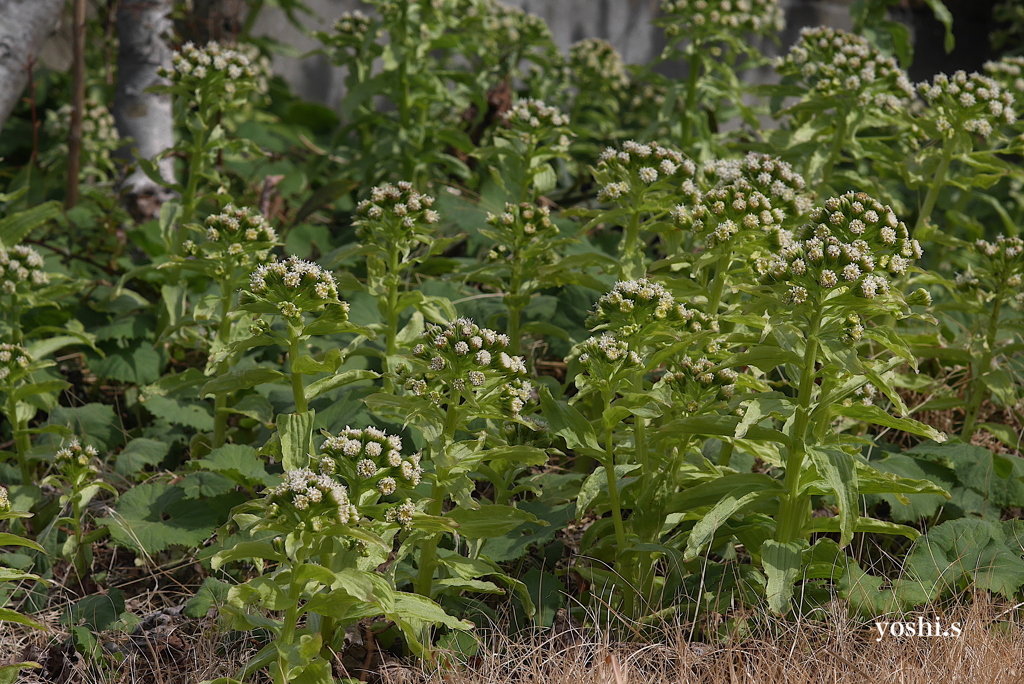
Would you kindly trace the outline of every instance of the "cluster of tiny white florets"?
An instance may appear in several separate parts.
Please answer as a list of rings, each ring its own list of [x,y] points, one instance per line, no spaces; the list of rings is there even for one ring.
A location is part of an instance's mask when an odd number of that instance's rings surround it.
[[[323,33],[318,35],[322,42],[335,49],[345,51],[352,49],[358,52],[365,44],[369,35],[370,40],[375,40],[381,33],[380,28],[374,26],[374,20],[363,12],[357,10],[343,13],[333,26],[333,33],[329,34]]]
[[[261,258],[265,257],[267,252],[277,241],[276,231],[259,212],[249,208],[240,208],[228,203],[220,213],[209,216],[205,221],[205,243],[197,245],[191,240],[187,240],[182,246],[186,254],[204,257],[213,260],[221,260],[229,257],[240,266],[247,266],[254,257]]]
[[[951,77],[941,73],[935,76],[931,84],[924,82],[918,84],[917,89],[927,104],[924,116],[933,120],[937,132],[944,137],[952,137],[959,129],[976,134],[984,138],[1006,125],[1014,124],[1017,119],[1014,108],[1015,99],[1012,93],[1005,89],[995,79],[976,73],[967,74],[963,71],[957,71]]]
[[[502,114],[502,118],[509,128],[524,137],[540,139],[550,136],[556,132],[567,133],[567,127],[570,121],[568,116],[555,106],[551,106],[538,99],[518,99],[508,110]],[[568,142],[567,137],[561,144],[565,146]]]
[[[984,67],[985,74],[1001,83],[1005,90],[1017,93],[1024,92],[1024,56],[1005,56],[998,61],[985,62]]]
[[[530,246],[545,244],[560,232],[550,217],[551,213],[549,208],[528,203],[515,204],[507,203],[503,212],[499,214],[488,213],[486,222],[489,227],[480,231],[495,241],[495,245],[486,257],[492,261],[500,259],[514,252],[519,255]],[[558,257],[553,251],[545,250],[534,255],[538,259],[549,264]]]
[[[720,368],[716,362],[703,355],[696,357],[685,355],[674,365],[678,369],[666,374],[662,379],[680,398],[674,403],[689,413],[695,413],[713,403],[732,398],[735,393],[737,379],[740,375],[732,368]],[[718,355],[722,348],[715,342],[710,342],[707,351]]]
[[[624,365],[640,366],[644,360],[635,350],[631,350],[627,342],[619,339],[613,334],[608,331],[598,336],[593,336],[578,345],[576,349],[578,359],[591,376],[609,377]]]
[[[115,170],[111,155],[121,144],[113,115],[103,103],[92,97],[87,97],[84,104],[82,116],[81,165],[84,172],[95,171],[106,174]],[[46,160],[48,165],[53,165],[57,158],[67,155],[66,141],[71,127],[72,105],[66,104],[57,109],[47,112],[46,131],[53,140],[62,142],[53,148],[57,153]]]
[[[1024,290],[1022,290],[1022,278],[1024,278],[1024,239],[999,235],[993,243],[982,239],[976,240],[973,245],[978,261],[977,265],[956,275],[956,284],[964,289],[976,289],[989,293],[1004,289],[1008,290],[1011,294],[1016,293],[1012,301],[1016,304],[1024,303]]]
[[[390,508],[385,511],[385,520],[391,523],[395,523],[408,530],[412,525],[413,521],[413,517],[416,512],[416,508],[411,499],[407,498],[402,502]]]
[[[90,459],[97,457],[99,453],[97,449],[91,445],[83,447],[79,439],[73,438],[67,445],[59,449],[55,455],[55,461],[58,467],[63,469],[70,468],[78,468],[90,465]]]
[[[44,262],[41,256],[32,248],[21,244],[8,249],[0,247],[0,288],[3,294],[14,295],[20,292],[25,293],[34,286],[47,285],[50,281],[49,274],[43,270]]]
[[[315,263],[292,256],[284,261],[260,265],[251,273],[249,295],[254,299],[276,306],[281,315],[290,318],[299,318],[303,312],[319,311],[326,305],[340,306],[347,315],[350,305],[339,300],[335,277]]]
[[[785,229],[774,232],[774,253],[755,257],[755,271],[767,282],[778,282],[789,286],[784,301],[797,305],[807,302],[820,302],[836,287],[847,287],[855,294],[869,299],[890,292],[890,279],[905,274],[912,262],[922,256],[921,245],[910,236],[905,224],[897,218],[894,211],[863,193],[850,193],[826,200],[823,207],[814,207],[809,216],[811,221],[794,234]]]
[[[5,512],[9,510],[11,506],[9,498],[8,490],[4,486],[0,485],[0,512]]]
[[[765,34],[781,31],[784,27],[784,16],[777,0],[662,0],[660,24],[665,26],[666,34],[671,38],[677,37],[688,38],[701,42],[723,34],[742,39],[746,33]]]
[[[859,404],[865,406],[871,406],[878,393],[877,388],[869,382],[855,389],[853,396],[845,398],[842,403],[846,406],[851,406],[855,404]]]
[[[507,54],[521,54],[531,47],[541,47],[546,51],[554,48],[553,38],[549,27],[543,19],[519,8],[510,6],[495,0],[489,0],[483,3],[470,5],[464,12],[466,30],[473,33],[484,57],[497,58]]]
[[[3,343],[0,346],[0,383],[6,383],[8,384],[24,375],[25,371],[32,362],[31,357],[25,348],[18,345]]]
[[[767,155],[752,153],[740,160],[717,160],[706,163],[703,170],[706,183],[716,181],[713,186],[702,192],[694,181],[689,179],[682,184],[681,193],[689,199],[673,208],[671,215],[677,226],[703,236],[709,247],[728,242],[741,232],[750,231],[763,233],[775,230],[807,213],[811,206],[811,200],[804,192],[806,184],[802,176],[787,163]]]
[[[424,343],[416,344],[413,350],[414,355],[427,363],[428,368],[424,378],[409,378],[404,387],[419,396],[429,395],[436,402],[450,389],[461,392],[472,390],[488,390],[499,384],[506,394],[517,395],[524,385],[507,386],[518,376],[526,376],[527,370],[524,357],[507,354],[510,338],[505,334],[478,326],[469,319],[460,318],[444,326],[434,325],[423,333]],[[512,410],[517,415],[520,410]]]
[[[389,496],[396,491],[398,484],[396,476],[414,488],[422,479],[419,454],[415,454],[406,459],[402,455],[402,439],[396,435],[391,435],[374,427],[359,429],[347,427],[336,436],[328,435],[322,446],[325,456],[320,460],[318,468],[321,474],[342,476],[353,491],[363,491],[365,481],[373,480],[372,485],[380,495]]]
[[[373,188],[368,199],[362,200],[357,206],[357,213],[359,217],[355,222],[358,227],[358,235],[363,238],[371,238],[382,243],[397,241],[405,245],[417,235],[421,234],[427,227],[440,221],[440,215],[432,207],[435,201],[433,197],[416,191],[410,182],[401,181],[396,184],[387,183]]]
[[[855,99],[860,106],[872,105],[894,113],[907,106],[913,97],[914,89],[906,74],[892,57],[887,56],[863,37],[830,27],[821,26],[802,28],[800,40],[792,47],[787,55],[776,59],[775,68],[783,78],[792,79],[806,88],[805,100],[810,97],[825,100]]]
[[[325,522],[346,524],[358,517],[358,511],[350,501],[346,487],[338,482],[329,475],[319,474],[308,468],[285,471],[282,483],[265,491],[270,517],[276,517],[283,512],[292,522],[311,521],[314,530],[319,530]]]
[[[623,198],[627,199],[653,191],[674,192],[684,180],[695,176],[697,169],[696,164],[677,151],[654,142],[640,143],[631,140],[625,142],[619,150],[608,146],[601,155],[595,171],[595,178],[602,187],[597,198],[603,202],[611,202]]]
[[[661,283],[642,278],[637,280],[618,281],[612,289],[598,300],[595,311],[586,321],[591,330],[607,329],[624,338],[630,338],[645,331],[651,324],[662,322],[670,324],[694,333],[718,330],[718,321],[700,311],[677,301]]]
[[[619,93],[629,86],[629,78],[621,54],[606,40],[595,38],[589,38],[578,42],[571,46],[569,53],[569,64],[573,71],[574,80],[581,95],[586,96],[598,93]]]
[[[249,93],[267,94],[270,71],[270,61],[261,56],[258,49],[251,45],[227,47],[213,41],[200,48],[188,41],[172,58],[172,70],[163,74],[176,83],[185,86],[191,91],[212,94],[221,92],[233,99],[241,99]]]

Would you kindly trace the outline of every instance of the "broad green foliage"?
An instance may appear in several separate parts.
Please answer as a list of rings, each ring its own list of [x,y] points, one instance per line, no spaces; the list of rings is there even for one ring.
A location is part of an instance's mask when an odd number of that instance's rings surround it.
[[[650,65],[631,66],[605,41],[585,40],[560,53],[542,20],[491,0],[373,0],[316,37],[348,77],[339,113],[291,98],[254,45],[182,45],[160,90],[175,102],[179,183],[154,220],[134,222],[116,208],[104,145],[91,147],[85,201],[61,214],[53,150],[12,179],[0,219],[0,404],[9,452],[0,452],[1,504],[14,504],[0,539],[0,598],[31,612],[59,599],[78,651],[103,662],[100,631],[134,629],[124,591],[93,566],[96,544],[116,545],[147,569],[178,563],[196,591],[184,612],[195,619],[217,610],[229,629],[254,632],[261,649],[233,680],[329,683],[352,630],[370,631],[384,648],[433,659],[444,649],[463,659],[476,649],[474,629],[512,615],[520,625],[551,626],[560,607],[582,617],[624,618],[640,632],[666,618],[694,619],[742,605],[783,615],[807,613],[839,596],[869,616],[985,590],[1016,601],[1024,585],[1019,509],[1024,506],[1021,446],[1024,175],[1012,159],[1021,152],[1021,61],[1007,58],[976,74],[939,75],[915,87],[906,77],[910,44],[877,1],[855,4],[856,34],[824,27],[805,28],[774,64],[782,83],[750,89],[738,74],[767,64],[747,36],[777,34],[782,11],[774,1],[665,0],[657,22],[668,39],[663,59],[685,61],[685,80],[669,80]],[[67,601],[43,584],[65,566],[70,589],[102,589]],[[36,626],[31,617],[0,607],[0,618]]]

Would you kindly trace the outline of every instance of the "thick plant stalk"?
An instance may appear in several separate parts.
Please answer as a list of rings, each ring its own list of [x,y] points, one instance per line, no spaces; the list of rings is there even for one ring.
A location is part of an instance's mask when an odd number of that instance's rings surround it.
[[[150,159],[174,145],[172,103],[170,95],[145,92],[152,86],[167,83],[158,73],[159,68],[171,68],[171,50],[164,38],[172,31],[169,16],[172,0],[121,0],[117,16],[117,27],[119,40],[118,79],[113,111],[119,134],[123,138],[130,137],[141,158]],[[130,196],[129,209],[139,218],[149,218],[158,214],[160,205],[170,196],[169,191],[137,169],[123,183]],[[161,178],[170,183],[174,181],[173,159],[165,158],[158,163]]]
[[[45,41],[57,25],[64,5],[64,0],[0,0],[0,129],[2,129],[7,119],[19,101],[28,82],[31,68]]]

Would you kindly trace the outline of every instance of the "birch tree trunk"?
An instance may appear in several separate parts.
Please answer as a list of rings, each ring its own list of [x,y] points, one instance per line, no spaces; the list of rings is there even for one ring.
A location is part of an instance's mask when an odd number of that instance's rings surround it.
[[[157,72],[162,67],[170,69],[172,52],[166,40],[171,31],[171,0],[121,0],[118,8],[117,27],[119,42],[117,86],[113,112],[121,138],[130,137],[141,158],[150,159],[174,145],[172,102],[170,96],[145,92],[150,86],[167,82]],[[129,192],[129,209],[138,220],[155,216],[163,202],[170,197],[170,191],[138,170],[125,180],[123,185]],[[174,181],[173,159],[165,158],[159,162],[160,176],[169,183]]]
[[[64,7],[64,0],[0,0],[0,130],[21,97],[29,78],[29,70],[47,38],[57,25]]]

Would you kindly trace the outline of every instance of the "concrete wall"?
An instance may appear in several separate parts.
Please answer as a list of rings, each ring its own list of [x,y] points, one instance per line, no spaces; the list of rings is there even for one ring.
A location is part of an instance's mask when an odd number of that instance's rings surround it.
[[[664,45],[661,31],[650,24],[660,4],[659,0],[504,0],[506,4],[520,7],[545,19],[558,43],[564,49],[584,38],[597,37],[609,40],[629,63],[644,63],[659,55]],[[275,70],[291,84],[296,93],[309,100],[335,107],[342,94],[343,70],[333,67],[323,55],[301,58],[277,56],[274,61]],[[848,2],[841,0],[822,2],[814,0],[783,0],[787,15],[787,28],[780,38],[782,50],[792,43],[800,26],[826,24],[844,28],[849,26]],[[255,35],[266,35],[305,53],[320,47],[317,42],[290,25],[279,10],[268,8],[261,13],[254,28]],[[317,17],[303,17],[307,28],[314,30],[328,30],[343,12],[361,8],[359,0],[306,0]],[[773,47],[767,44],[766,48],[770,53]]]

